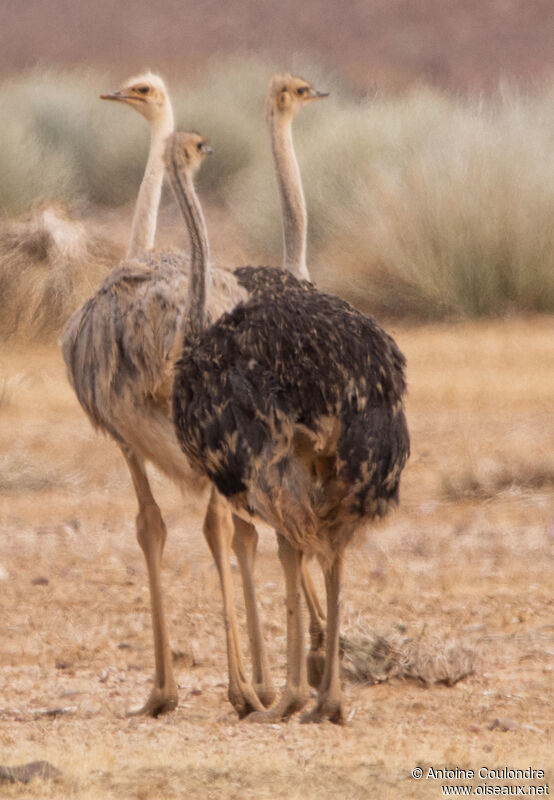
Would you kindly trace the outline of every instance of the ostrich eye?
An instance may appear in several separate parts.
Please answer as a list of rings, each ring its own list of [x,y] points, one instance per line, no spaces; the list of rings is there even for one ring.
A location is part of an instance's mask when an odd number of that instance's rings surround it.
[[[135,91],[141,94],[145,95],[149,93],[150,89],[148,86],[137,86],[139,87],[135,87]]]
[[[198,142],[197,145],[197,150],[200,152],[202,152],[204,146],[204,142]]]
[[[298,95],[300,96],[304,95],[308,91],[307,87],[300,87],[296,90]]]

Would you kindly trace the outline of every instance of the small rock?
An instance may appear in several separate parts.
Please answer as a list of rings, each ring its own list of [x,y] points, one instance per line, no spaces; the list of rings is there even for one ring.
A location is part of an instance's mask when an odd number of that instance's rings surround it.
[[[55,662],[56,669],[64,670],[72,668],[73,664],[70,662],[60,659]]]
[[[171,650],[172,660],[173,664],[181,664],[184,666],[190,667],[195,666],[195,656],[191,646],[191,649],[188,651],[173,649]]]
[[[80,713],[87,717],[93,717],[97,716],[101,713],[102,709],[99,705],[89,704],[80,704],[79,709]]]
[[[70,706],[66,707],[58,707],[37,709],[35,712],[35,716],[39,717],[41,716],[56,717],[62,715],[76,713],[77,707],[75,706]]]
[[[497,729],[506,732],[510,730],[513,730],[519,727],[517,723],[510,719],[506,718],[496,718],[489,726],[489,730],[493,730]]]
[[[0,564],[0,581],[4,581],[8,579],[8,573],[4,566]]]
[[[27,764],[12,767],[0,766],[0,784],[5,783],[28,783],[37,776],[45,780],[51,780],[55,779],[61,775],[60,771],[47,761],[35,761]]]
[[[32,578],[31,584],[37,586],[49,585],[49,580],[45,577],[43,576],[39,576],[33,579]]]

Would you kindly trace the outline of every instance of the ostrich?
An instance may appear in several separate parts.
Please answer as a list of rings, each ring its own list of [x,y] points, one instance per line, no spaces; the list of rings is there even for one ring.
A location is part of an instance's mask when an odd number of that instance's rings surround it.
[[[138,502],[137,537],[146,559],[149,577],[155,657],[154,687],[139,712],[154,715],[173,709],[178,702],[162,599],[161,562],[166,536],[165,525],[148,480],[144,462],[150,461],[177,483],[191,488],[196,480],[178,444],[171,420],[170,398],[175,345],[179,345],[188,284],[189,264],[181,253],[150,253],[114,268],[97,291],[71,318],[63,336],[62,349],[70,380],[79,401],[94,426],[109,434],[119,444],[130,471]],[[204,532],[218,569],[222,589],[229,673],[229,699],[240,716],[268,705],[274,697],[259,621],[253,583],[253,567],[257,535],[252,523],[231,514],[228,505],[212,490],[204,524]],[[249,638],[252,645],[253,687],[246,677],[240,654],[229,563],[231,542],[240,566],[245,597]],[[215,318],[248,297],[248,292],[234,273],[221,269],[213,269],[208,311]],[[155,224],[160,182],[152,177],[160,163],[158,139],[153,130],[151,151],[148,162],[151,167],[147,191],[140,191],[135,218]],[[283,115],[271,128],[274,136],[291,125],[293,113],[320,95],[305,81],[287,76],[289,83],[279,86],[280,92],[295,92],[294,110]],[[145,92],[150,82],[147,76],[138,76],[117,93],[119,101],[130,102],[143,113],[151,98],[158,96],[161,90]],[[292,140],[282,135],[282,145],[276,144],[283,165],[291,154]],[[305,578],[309,607],[318,612],[319,604],[307,572]],[[294,197],[299,192],[284,179],[280,187]],[[146,237],[136,248],[132,238],[130,252],[148,244]],[[272,84],[269,94],[276,104],[279,100]],[[150,198],[157,191],[155,204]],[[133,225],[135,236],[141,231]],[[320,622],[314,617],[313,628]]]
[[[336,297],[321,292],[287,272],[247,267],[234,272],[251,297],[210,324],[206,308],[210,277],[205,226],[190,174],[195,160],[188,138],[175,133],[169,140],[165,166],[190,233],[193,250],[182,351],[175,367],[172,404],[177,438],[193,466],[211,481],[239,515],[251,520],[260,517],[278,531],[278,552],[285,573],[287,612],[287,674],[285,688],[275,706],[249,715],[253,722],[281,721],[305,706],[309,696],[300,605],[301,574],[303,554],[316,554],[324,573],[327,601],[327,621],[325,665],[315,708],[302,720],[343,722],[339,664],[339,599],[345,549],[360,526],[382,515],[398,501],[399,479],[409,453],[409,439],[403,407],[405,360],[392,338],[371,319]]]
[[[63,203],[37,202],[21,219],[0,225],[0,295],[3,301],[3,312],[0,318],[0,334],[7,336],[20,332],[28,338],[43,337],[58,329],[60,318],[66,320],[77,306],[85,300],[94,286],[122,256],[121,250],[110,242],[90,233],[82,222],[72,217],[70,210]],[[135,108],[149,121],[151,130],[151,144],[149,156],[136,207],[127,257],[138,256],[153,246],[158,209],[164,172],[163,151],[165,140],[174,127],[171,103],[163,80],[157,75],[147,72],[129,79],[118,91],[101,96],[105,99],[119,101]]]
[[[314,92],[306,82],[287,73],[283,75],[276,75],[271,79],[266,106],[266,113],[280,194],[282,210],[283,234],[283,269],[302,279],[311,280],[306,263],[307,235],[307,213],[301,178],[292,138],[291,120],[307,99],[321,99],[327,97],[328,93]]]
[[[101,99],[121,102],[133,108],[146,118],[150,125],[150,134],[151,138],[148,159],[139,191],[132,223],[130,240],[126,255],[128,259],[140,256],[153,248],[164,174],[163,156],[166,139],[174,131],[174,117],[172,105],[164,82],[160,76],[149,72],[133,77],[126,81],[120,89],[115,92],[101,95]]]

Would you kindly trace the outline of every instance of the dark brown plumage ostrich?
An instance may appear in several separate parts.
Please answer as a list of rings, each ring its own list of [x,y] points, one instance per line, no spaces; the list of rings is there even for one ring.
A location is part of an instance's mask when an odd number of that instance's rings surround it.
[[[182,354],[176,365],[173,392],[173,415],[179,442],[194,467],[209,478],[238,514],[249,520],[259,516],[278,531],[279,555],[285,572],[287,599],[287,685],[274,707],[251,715],[257,721],[279,721],[305,706],[309,696],[300,607],[302,555],[315,553],[324,571],[327,599],[327,636],[325,665],[315,708],[304,719],[343,722],[339,669],[339,597],[344,550],[362,524],[385,514],[398,500],[400,476],[409,454],[409,438],[403,409],[405,360],[392,338],[371,319],[338,298],[319,291],[288,273],[265,268],[240,268],[234,273],[250,297],[209,325],[206,304],[209,263],[203,255],[207,238],[190,173],[194,157],[187,138],[177,134],[171,138],[166,158],[169,177],[197,251],[193,259]]]
[[[61,345],[69,379],[83,408],[95,427],[109,434],[121,448],[131,474],[138,501],[137,538],[144,553],[149,576],[155,656],[154,687],[141,711],[154,716],[177,706],[177,694],[162,598],[161,562],[166,536],[165,524],[147,478],[146,464],[149,460],[173,480],[190,490],[194,483],[190,468],[179,446],[171,420],[170,401],[175,342],[180,344],[189,277],[189,260],[182,254],[153,252],[115,267],[94,295],[70,318]],[[274,697],[255,597],[253,573],[257,536],[254,526],[230,513],[229,507],[215,492],[211,492],[203,530],[218,568],[222,588],[229,673],[229,697],[240,716],[267,705]],[[290,132],[293,115],[319,95],[306,81],[286,75],[272,80],[268,97],[268,115],[285,216],[285,243],[291,242],[288,267],[300,274],[305,268],[305,208]],[[107,97],[132,105],[153,124],[148,164],[135,212],[129,254],[133,255],[152,244],[164,163],[159,141],[172,125],[173,116],[163,81],[148,73],[126,82],[121,90]],[[241,659],[230,569],[231,544],[239,562],[243,584],[252,657],[253,682],[248,681]],[[209,314],[215,319],[249,295],[233,271],[213,268],[208,304]],[[307,600],[312,613],[311,629],[314,646],[311,655],[312,674],[316,674],[319,663],[318,645],[323,636],[321,613],[307,570],[303,574]]]

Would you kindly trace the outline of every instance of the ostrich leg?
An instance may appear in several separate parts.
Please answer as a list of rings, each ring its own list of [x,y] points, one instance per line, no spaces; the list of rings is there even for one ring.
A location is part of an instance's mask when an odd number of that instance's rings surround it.
[[[212,490],[204,524],[204,533],[218,570],[223,598],[223,611],[228,661],[229,679],[228,698],[241,718],[256,710],[262,710],[263,706],[254,689],[247,679],[241,657],[233,594],[230,561],[230,553],[233,534],[233,522],[228,505],[214,489]]]
[[[254,565],[258,539],[258,535],[254,526],[234,514],[233,518],[235,530],[233,540],[233,549],[237,558],[241,574],[252,663],[253,683],[257,695],[264,706],[270,706],[275,698],[275,694],[270,675],[264,639],[262,634],[254,583]]]
[[[343,567],[343,557],[342,552],[338,552],[329,566],[323,565],[325,579],[327,602],[327,628],[326,657],[324,671],[315,708],[302,717],[302,722],[316,722],[328,719],[332,722],[340,724],[344,722],[342,710],[342,695],[340,683],[339,664],[339,629],[340,589]]]
[[[162,600],[161,573],[161,563],[167,532],[160,510],[153,496],[143,463],[131,448],[125,446],[121,448],[131,474],[138,502],[139,510],[136,521],[137,538],[145,557],[148,573],[150,590],[152,623],[154,639],[155,664],[154,687],[144,705],[132,714],[146,714],[154,717],[164,712],[172,710],[177,706],[178,698],[177,688],[173,674],[172,659]]]
[[[307,679],[301,604],[301,575],[302,553],[291,546],[284,536],[277,534],[279,555],[285,575],[286,587],[287,631],[287,671],[286,684],[277,703],[266,711],[252,713],[247,720],[253,722],[277,722],[287,718],[294,712],[302,709],[307,703],[309,696],[309,685]]]

